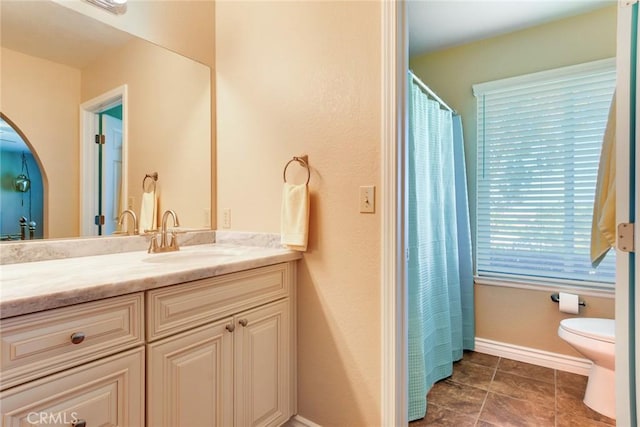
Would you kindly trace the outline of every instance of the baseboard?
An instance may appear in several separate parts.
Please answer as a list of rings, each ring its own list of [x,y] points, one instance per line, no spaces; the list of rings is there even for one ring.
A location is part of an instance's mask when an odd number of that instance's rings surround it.
[[[283,426],[288,427],[321,427],[321,426],[299,415],[295,415]]]
[[[478,352],[506,358],[545,367],[578,374],[588,376],[592,362],[586,359],[555,353],[545,351],[481,338],[475,338],[475,351]]]

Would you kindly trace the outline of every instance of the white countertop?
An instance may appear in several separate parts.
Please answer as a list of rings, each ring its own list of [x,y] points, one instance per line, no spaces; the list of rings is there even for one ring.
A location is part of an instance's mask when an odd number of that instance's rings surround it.
[[[177,252],[149,254],[145,251],[140,251],[4,265],[0,265],[0,318],[9,317],[69,305],[196,280],[293,260],[301,259],[301,253],[290,250],[216,243],[181,247]]]

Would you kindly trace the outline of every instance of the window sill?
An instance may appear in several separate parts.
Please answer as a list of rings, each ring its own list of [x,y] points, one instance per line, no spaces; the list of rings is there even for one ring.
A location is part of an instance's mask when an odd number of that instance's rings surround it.
[[[474,285],[496,286],[539,291],[553,291],[551,292],[565,291],[579,294],[585,296],[591,296],[605,298],[615,298],[615,289],[597,289],[577,286],[559,282],[555,283],[530,281],[501,278],[492,278],[481,276],[474,276]]]

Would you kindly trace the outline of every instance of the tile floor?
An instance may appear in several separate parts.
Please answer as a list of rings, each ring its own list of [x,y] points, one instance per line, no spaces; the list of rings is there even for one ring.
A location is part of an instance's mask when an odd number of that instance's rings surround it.
[[[410,423],[409,427],[436,426],[446,426],[465,427],[469,426],[486,427],[498,426],[502,427],[521,426],[541,427],[545,426],[556,427],[574,426],[579,427],[603,427],[615,425],[615,421],[588,408],[582,401],[587,377],[475,352],[466,352],[462,360],[455,363],[452,376],[435,384],[427,396],[427,417]]]

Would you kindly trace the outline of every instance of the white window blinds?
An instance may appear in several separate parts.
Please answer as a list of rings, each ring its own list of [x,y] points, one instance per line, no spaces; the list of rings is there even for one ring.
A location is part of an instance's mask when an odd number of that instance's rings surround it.
[[[598,166],[602,141],[615,85],[615,60],[611,59],[497,81],[474,85],[474,94],[477,98],[477,135],[478,139],[476,269],[479,276],[499,277],[503,276],[540,281],[563,282],[597,288],[612,288],[615,278],[615,262],[612,250],[596,269],[591,266],[589,254],[591,223]]]

